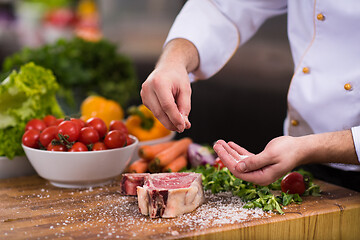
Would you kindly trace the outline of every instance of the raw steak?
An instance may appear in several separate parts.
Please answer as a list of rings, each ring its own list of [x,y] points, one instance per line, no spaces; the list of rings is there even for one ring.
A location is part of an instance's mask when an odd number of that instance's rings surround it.
[[[140,212],[144,215],[148,215],[152,218],[160,217],[167,218],[172,218],[194,210],[203,203],[205,199],[202,184],[201,174],[195,173],[161,173],[157,174],[151,174],[146,177],[143,187],[139,186],[137,188],[138,202]]]
[[[142,186],[144,185],[145,177],[151,174],[147,173],[129,173],[127,174],[122,174],[121,185],[121,194],[126,195],[137,195],[137,186]]]

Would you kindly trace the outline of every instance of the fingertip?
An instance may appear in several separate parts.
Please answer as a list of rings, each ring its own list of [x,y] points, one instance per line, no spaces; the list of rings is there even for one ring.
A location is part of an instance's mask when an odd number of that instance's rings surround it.
[[[246,164],[246,163],[242,161],[243,162],[239,162],[235,167],[235,169],[239,172],[246,172],[247,169]]]

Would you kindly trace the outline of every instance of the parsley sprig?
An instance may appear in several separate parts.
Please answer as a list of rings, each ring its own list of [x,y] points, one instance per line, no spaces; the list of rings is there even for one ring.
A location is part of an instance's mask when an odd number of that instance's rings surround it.
[[[244,208],[260,208],[266,211],[276,211],[281,214],[284,214],[282,207],[293,203],[302,204],[302,198],[297,194],[292,194],[281,192],[281,195],[274,195],[274,190],[281,190],[281,183],[282,177],[275,182],[267,186],[258,186],[252,183],[236,178],[226,167],[221,169],[220,168],[216,168],[207,164],[207,165],[187,170],[202,174],[202,179],[204,190],[209,190],[213,193],[225,192],[230,191],[235,196],[237,196],[246,201]],[[319,186],[313,183],[313,178],[311,174],[303,170],[297,171],[307,178],[308,187],[303,195],[319,196],[320,190]]]

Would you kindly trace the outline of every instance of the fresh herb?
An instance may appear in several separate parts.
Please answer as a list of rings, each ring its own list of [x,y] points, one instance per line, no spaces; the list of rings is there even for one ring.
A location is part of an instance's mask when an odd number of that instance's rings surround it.
[[[116,46],[105,39],[97,42],[90,42],[77,38],[70,40],[61,39],[56,42],[35,49],[25,48],[19,52],[5,59],[2,71],[6,73],[18,68],[22,65],[31,61],[36,64],[52,70],[60,86],[58,97],[63,103],[63,104],[68,115],[78,111],[81,101],[90,94],[97,94],[109,99],[114,100],[124,106],[131,100],[138,98],[138,83],[135,74],[134,66],[129,58],[123,55],[118,53]]]
[[[233,195],[237,196],[246,201],[244,208],[260,208],[266,211],[272,211],[276,210],[278,213],[283,214],[282,207],[290,204],[291,203],[295,203],[299,204],[302,203],[302,198],[297,194],[290,194],[282,192],[279,196],[274,195],[273,191],[282,189],[280,186],[282,178],[267,186],[258,186],[252,183],[236,178],[226,167],[221,169],[208,165],[202,165],[187,171],[191,171],[202,174],[202,179],[204,190],[211,190],[212,193],[217,194],[215,193],[230,191]],[[304,195],[319,196],[320,187],[312,182],[313,179],[310,173],[302,170],[298,171],[305,176],[309,176],[309,186]]]

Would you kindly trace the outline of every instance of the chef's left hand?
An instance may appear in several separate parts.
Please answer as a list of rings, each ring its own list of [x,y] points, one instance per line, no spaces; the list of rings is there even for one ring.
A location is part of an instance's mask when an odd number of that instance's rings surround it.
[[[253,154],[233,142],[226,142],[222,140],[218,140],[214,145],[214,149],[218,156],[225,165],[237,178],[263,186],[267,185],[272,183],[297,166],[299,161],[301,160],[301,155],[298,148],[298,143],[296,143],[296,138],[285,136],[281,136],[270,141],[262,152],[258,154]],[[238,155],[248,155],[248,157],[239,161],[241,157]]]

